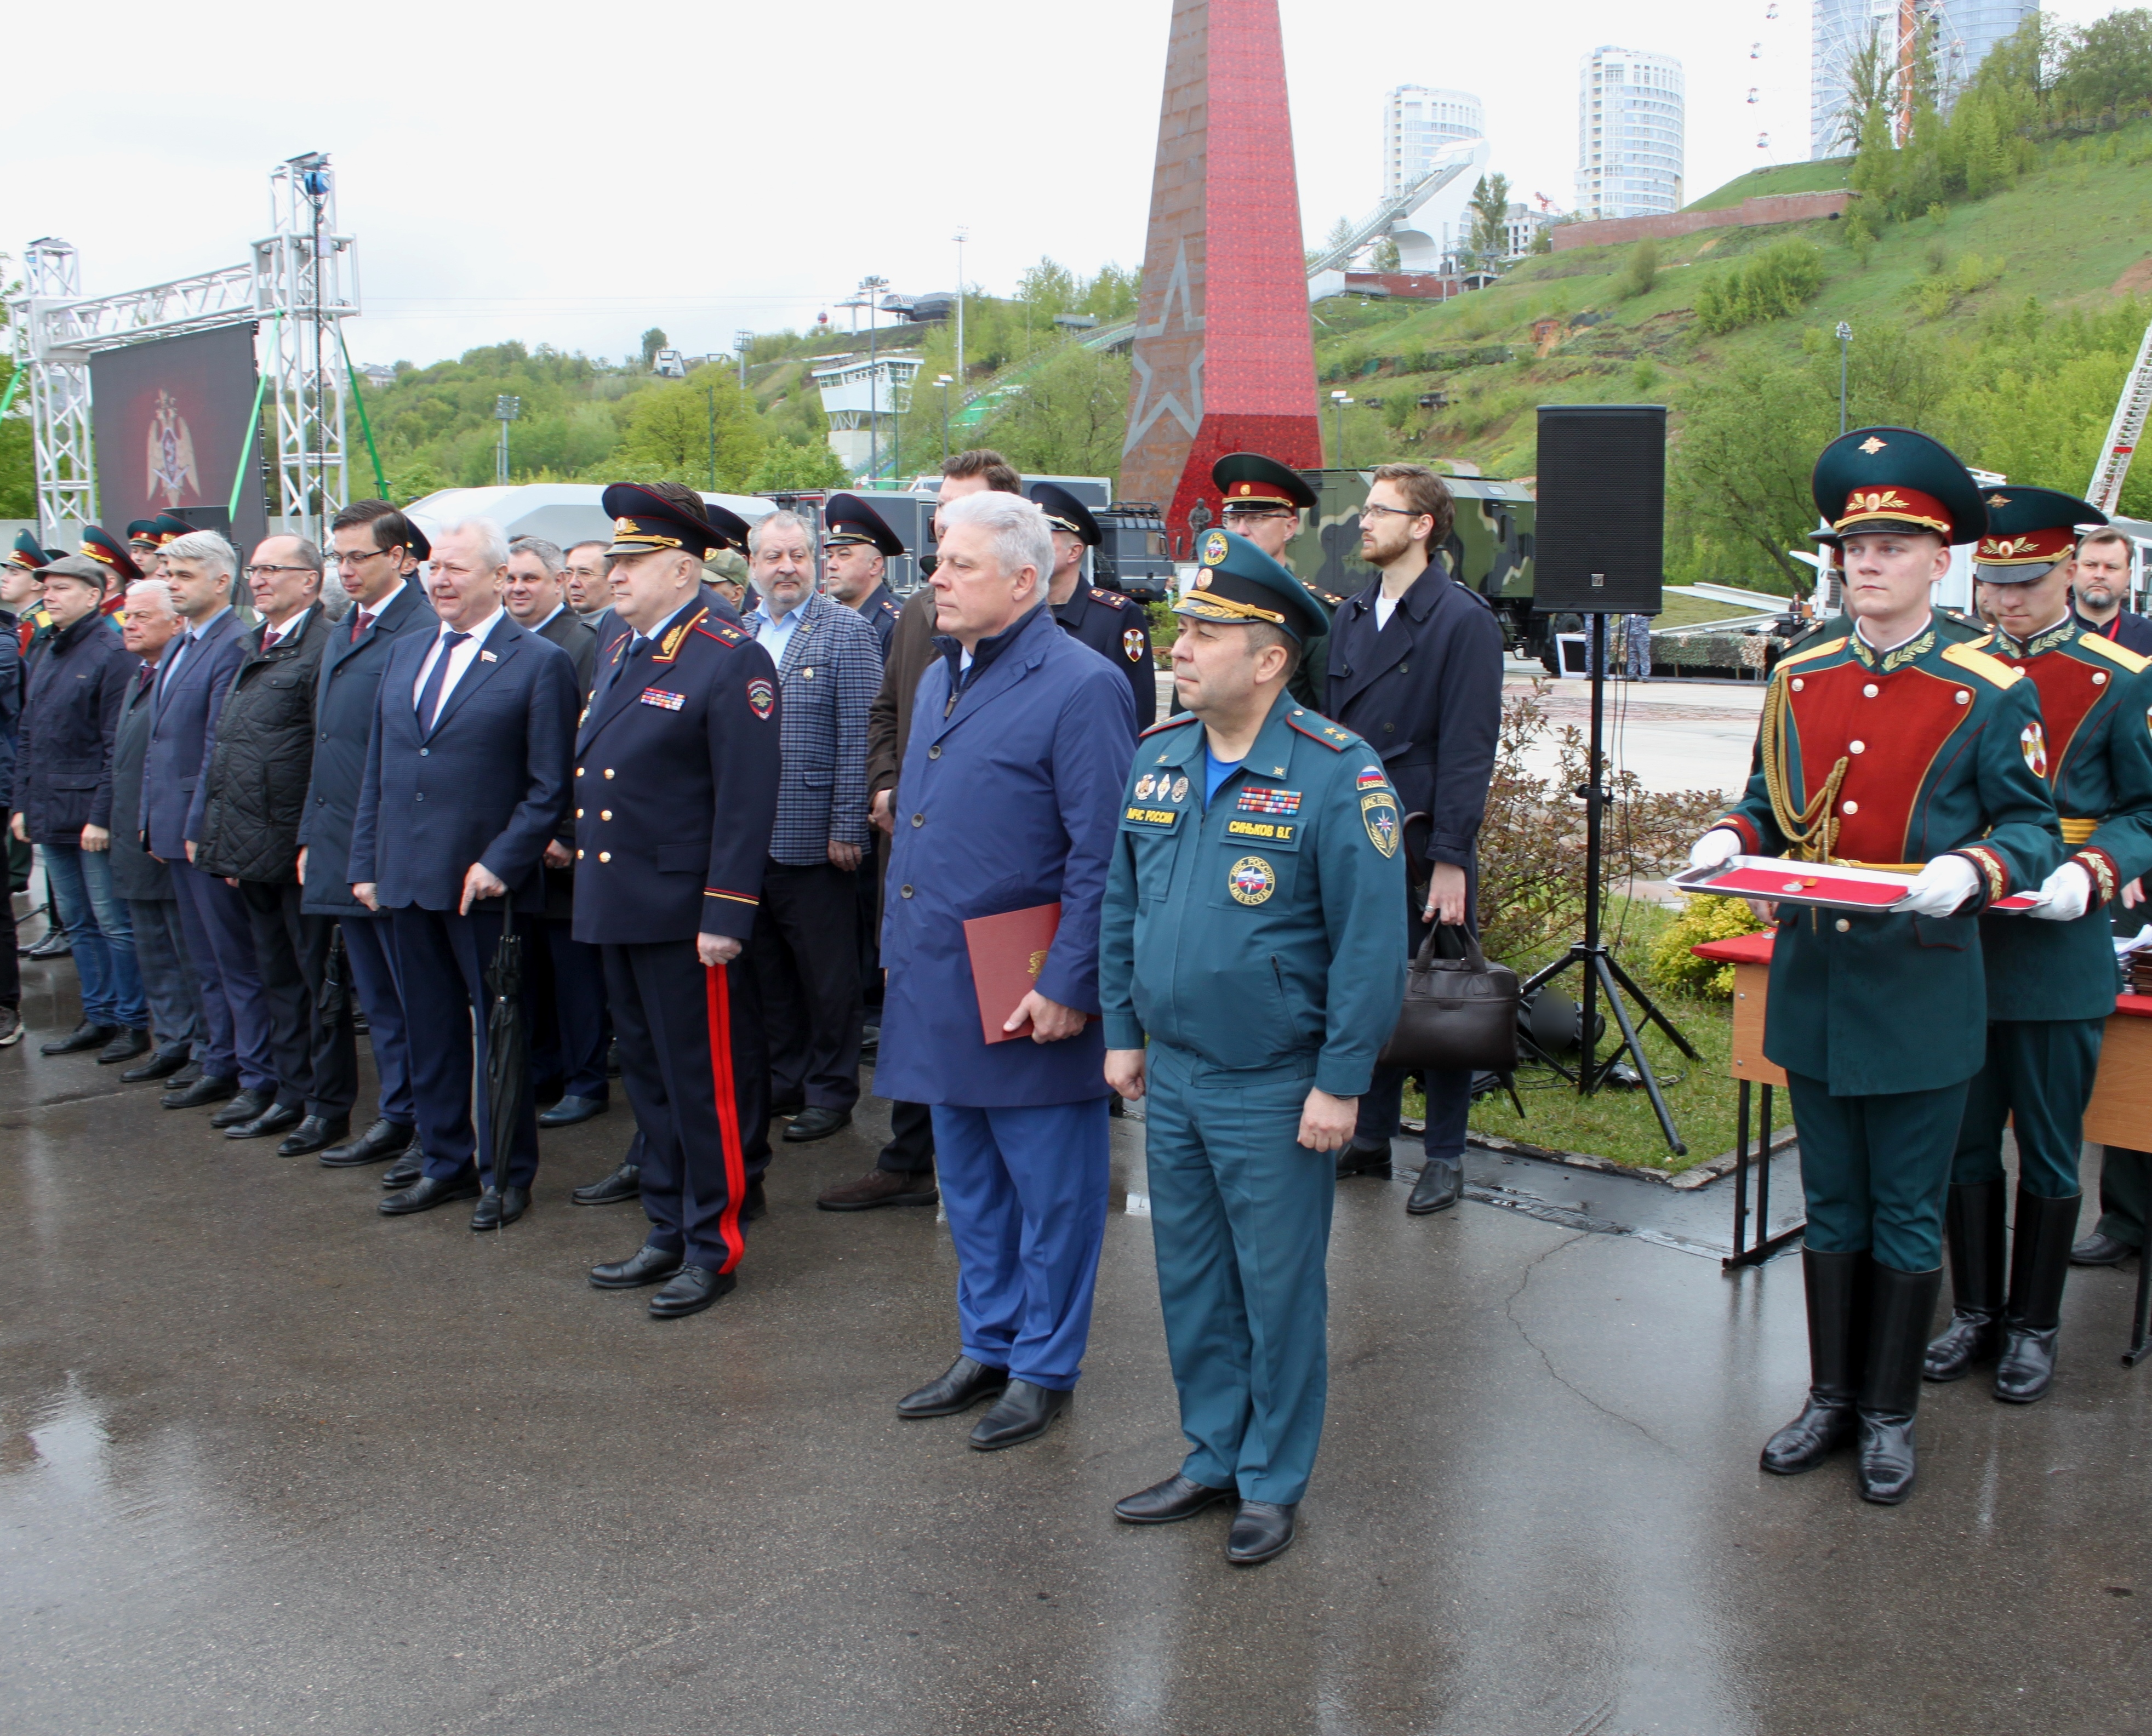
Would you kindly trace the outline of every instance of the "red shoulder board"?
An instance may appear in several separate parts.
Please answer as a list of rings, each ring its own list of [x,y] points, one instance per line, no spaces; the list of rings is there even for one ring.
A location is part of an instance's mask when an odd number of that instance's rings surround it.
[[[1161,732],[1190,724],[1196,721],[1195,715],[1191,713],[1176,714],[1140,733],[1139,739],[1147,739]]]
[[[1290,728],[1333,751],[1341,753],[1350,746],[1361,744],[1358,737],[1312,713],[1297,708],[1288,713],[1286,721]]]

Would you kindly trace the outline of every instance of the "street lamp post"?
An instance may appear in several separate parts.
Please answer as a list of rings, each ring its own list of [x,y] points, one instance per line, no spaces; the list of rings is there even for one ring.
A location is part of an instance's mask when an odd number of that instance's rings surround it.
[[[937,377],[936,383],[940,388],[942,396],[942,457],[945,465],[949,455],[948,442],[949,429],[949,388],[952,382],[952,375],[945,373]]]
[[[500,438],[497,449],[496,480],[504,488],[510,481],[510,452],[509,424],[520,415],[520,397],[514,394],[498,394],[495,414],[500,425]]]
[[[1337,467],[1341,469],[1348,468],[1343,443],[1343,409],[1355,401],[1342,389],[1333,391],[1331,395],[1335,411],[1336,434],[1335,440],[1336,450],[1335,456]]]
[[[1840,435],[1848,431],[1848,358],[1850,343],[1854,335],[1850,324],[1842,321],[1836,326],[1835,335],[1841,346],[1840,412]]]
[[[869,375],[870,439],[870,465],[867,474],[870,483],[879,475],[879,402],[881,395],[876,318],[881,292],[887,287],[888,280],[876,275],[861,279],[860,292],[865,297],[870,315],[870,372]]]
[[[968,232],[967,228],[958,227],[952,236],[956,246],[957,272],[955,336],[955,378],[961,382],[964,377],[965,356],[964,320],[965,291],[963,272],[963,251]]]

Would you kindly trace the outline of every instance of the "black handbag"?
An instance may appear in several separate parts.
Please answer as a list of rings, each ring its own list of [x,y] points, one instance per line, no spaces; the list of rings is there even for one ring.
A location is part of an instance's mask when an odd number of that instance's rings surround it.
[[[1519,978],[1507,966],[1487,962],[1475,937],[1463,926],[1436,924],[1408,967],[1402,1008],[1394,1031],[1378,1058],[1378,1064],[1414,1070],[1475,1070],[1507,1075],[1518,1065],[1516,1037],[1520,997]]]

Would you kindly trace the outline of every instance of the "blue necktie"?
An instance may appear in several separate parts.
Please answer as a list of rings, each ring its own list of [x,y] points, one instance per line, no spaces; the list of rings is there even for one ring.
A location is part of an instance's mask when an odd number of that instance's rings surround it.
[[[439,652],[422,690],[417,709],[424,733],[429,733],[438,719],[438,708],[452,654],[456,647],[473,637],[467,632],[450,632],[443,636]]]

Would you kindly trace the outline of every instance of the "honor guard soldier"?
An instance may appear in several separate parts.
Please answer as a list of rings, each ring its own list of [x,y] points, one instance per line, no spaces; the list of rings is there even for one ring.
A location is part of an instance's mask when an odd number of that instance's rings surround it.
[[[1053,534],[1056,562],[1047,597],[1055,619],[1068,633],[1121,668],[1131,682],[1138,729],[1149,728],[1157,717],[1157,672],[1150,641],[1147,611],[1127,596],[1094,586],[1083,571],[1087,551],[1099,546],[1103,535],[1089,510],[1068,490],[1051,483],[1033,483],[1028,493],[1045,515]]]
[[[179,536],[190,533],[195,527],[175,513],[167,511],[150,519],[132,521],[128,527],[128,545],[129,552],[147,576],[155,576],[158,570],[158,558],[164,546]]]
[[[2147,660],[2087,626],[2073,613],[2070,593],[2078,527],[2107,522],[2091,504],[2056,490],[2001,485],[1987,496],[1988,533],[1975,551],[1980,611],[1997,628],[1979,647],[2028,678],[2041,703],[2041,749],[2033,766],[2052,787],[2067,859],[2045,881],[2040,906],[2028,914],[1982,916],[1979,927],[1987,983],[1986,1065],[1973,1081],[1961,1127],[1946,1220],[1954,1295],[1952,1325],[1928,1347],[1925,1372],[1931,1381],[1954,1381],[1993,1359],[1997,1398],[2027,1404],[2045,1396],[2053,1379],[2061,1303],[2081,1201],[2078,1170],[2083,1121],[2118,987],[2110,916],[2122,893],[2152,865],[2152,684]],[[2012,1126],[2020,1164],[2005,1292],[2005,1179],[2001,1146],[2006,1120]]]
[[[149,576],[134,560],[126,546],[98,525],[85,526],[80,555],[96,562],[106,571],[106,594],[100,610],[109,619],[124,610],[127,586]]]
[[[825,506],[823,547],[826,588],[830,594],[864,617],[874,628],[879,649],[886,661],[889,642],[902,607],[886,582],[886,561],[906,553],[904,543],[870,505],[850,493],[832,495]]]
[[[1398,800],[1378,757],[1361,739],[1296,704],[1287,688],[1296,657],[1327,625],[1321,607],[1291,572],[1239,536],[1214,528],[1199,538],[1199,571],[1175,609],[1185,623],[1173,651],[1175,700],[1187,708],[1141,739],[1124,800],[1102,921],[1100,987],[1109,1084],[1130,1101],[1148,1094],[1147,1156],[1161,1304],[1189,1455],[1175,1475],[1116,1505],[1128,1524],[1165,1524],[1237,1498],[1226,1553],[1238,1566],[1265,1561],[1288,1547],[1318,1446],[1327,1391],[1326,1254],[1335,1190],[1333,1153],[1348,1142],[1378,1053],[1396,1026],[1405,976],[1397,914],[1405,895]]]
[[[33,646],[52,632],[50,617],[41,598],[42,579],[37,576],[59,554],[41,547],[30,530],[19,531],[4,566],[4,586],[0,586],[0,603],[13,616],[20,652],[26,659]]]
[[[1812,1378],[1807,1404],[1762,1450],[1763,1469],[1779,1475],[1806,1471],[1857,1435],[1859,1493],[1867,1500],[1895,1505],[1911,1493],[1916,1469],[1913,1429],[1927,1334],[1939,1292],[1944,1203],[1968,1087],[1987,1055],[1979,912],[2008,893],[2039,888],[2061,860],[2037,693],[2023,674],[1983,652],[1946,640],[1931,615],[1930,591],[1948,570],[1951,546],[1984,535],[1987,512],[1977,484],[1950,451],[1914,431],[1887,427],[1855,430],[1826,448],[1814,472],[1812,491],[1842,551],[1851,631],[1780,659],[1766,688],[1753,774],[1744,796],[1692,850],[1693,866],[1719,865],[1741,852],[1912,872],[1912,888],[1889,913],[1834,912],[1806,904],[1778,907],[1764,1053],[1784,1070],[1800,1134],[1807,1221],[1804,1258]]]
[[[1302,512],[1316,509],[1319,499],[1314,489],[1293,469],[1256,453],[1229,454],[1213,464],[1212,480],[1221,496],[1221,520],[1224,527],[1242,536],[1290,571],[1284,551],[1302,527]],[[1307,709],[1321,712],[1329,623],[1346,598],[1302,581],[1299,581],[1322,607],[1326,619],[1323,634],[1308,642],[1292,679],[1292,691]]]
[[[663,1284],[648,1307],[653,1317],[676,1318],[703,1310],[736,1287],[745,1221],[760,1184],[747,1172],[751,1150],[767,1160],[767,1063],[749,971],[733,968],[754,927],[779,787],[778,693],[774,664],[749,633],[715,617],[700,595],[704,558],[725,542],[697,496],[680,485],[616,484],[601,498],[614,524],[610,581],[621,632],[602,651],[595,689],[577,733],[574,773],[576,940],[601,947],[626,1089],[637,1123],[640,1194],[652,1227],[644,1245],[627,1259],[592,1267],[589,1281],[601,1289]]]

